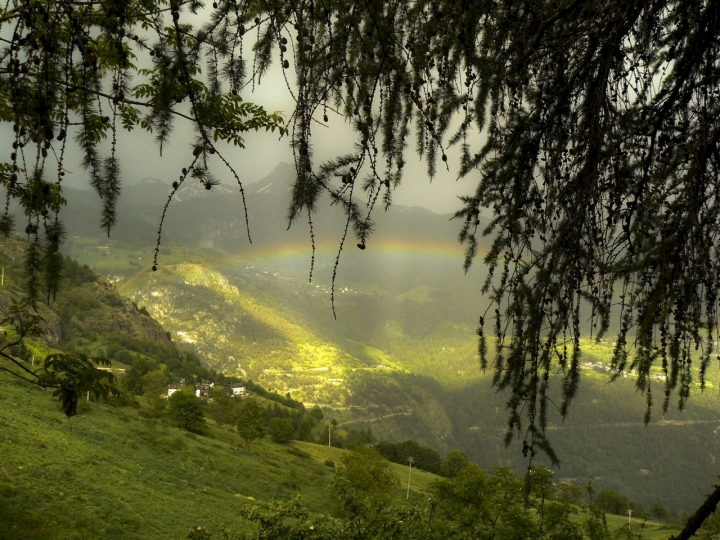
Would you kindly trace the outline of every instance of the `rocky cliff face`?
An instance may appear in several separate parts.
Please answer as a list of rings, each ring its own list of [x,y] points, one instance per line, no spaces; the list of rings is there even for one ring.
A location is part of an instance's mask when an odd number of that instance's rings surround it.
[[[144,309],[139,308],[132,300],[122,296],[109,281],[93,274],[89,269],[67,260],[64,283],[57,297],[50,302],[38,302],[36,311],[44,320],[45,339],[51,347],[63,348],[71,339],[79,340],[84,345],[89,346],[106,335],[118,335],[138,340],[147,341],[173,348],[169,333]],[[22,299],[24,295],[23,288],[24,277],[22,271],[23,243],[17,239],[11,242],[0,243],[0,265],[3,269],[0,284],[0,319],[6,315],[11,304]]]
[[[98,331],[119,332],[140,339],[153,341],[171,347],[173,346],[168,332],[145,310],[140,308],[131,300],[120,295],[116,289],[107,281],[102,279],[94,284],[92,292],[100,302],[109,308],[108,315],[104,325],[102,320],[94,321],[94,328]]]

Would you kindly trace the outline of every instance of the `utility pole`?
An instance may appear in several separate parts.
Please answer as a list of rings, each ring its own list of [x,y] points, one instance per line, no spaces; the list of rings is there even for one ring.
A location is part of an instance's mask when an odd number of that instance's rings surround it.
[[[331,445],[331,433],[332,423],[328,423],[328,447],[332,446]]]
[[[412,456],[408,458],[409,466],[409,473],[407,491],[406,500],[409,499],[410,485],[411,479],[412,465],[414,460]]]
[[[2,268],[2,276],[0,280],[0,286],[4,286],[4,265]]]
[[[630,508],[628,511],[628,525],[629,529],[631,525],[631,519],[632,511]]]

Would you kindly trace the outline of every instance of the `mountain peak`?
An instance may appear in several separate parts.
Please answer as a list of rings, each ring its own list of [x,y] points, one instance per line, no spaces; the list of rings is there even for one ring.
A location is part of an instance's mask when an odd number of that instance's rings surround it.
[[[266,196],[284,193],[290,190],[292,184],[295,180],[296,176],[296,172],[294,166],[285,162],[280,162],[267,176],[257,182],[251,184],[248,188],[249,192]]]
[[[136,184],[145,187],[160,187],[167,188],[169,187],[167,183],[161,179],[153,177],[145,177]]]

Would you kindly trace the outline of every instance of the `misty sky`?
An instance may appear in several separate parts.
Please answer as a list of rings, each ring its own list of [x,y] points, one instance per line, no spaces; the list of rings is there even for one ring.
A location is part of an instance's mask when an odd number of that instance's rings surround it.
[[[181,170],[191,159],[190,142],[192,138],[189,123],[177,122],[169,145],[164,148],[162,157],[151,135],[139,128],[129,133],[121,130],[118,134],[123,184],[133,184],[147,177],[159,178],[169,183],[178,178]],[[426,164],[420,161],[414,150],[414,136],[408,146],[403,184],[394,194],[394,203],[407,206],[421,206],[440,213],[451,213],[459,208],[458,195],[473,193],[478,175],[457,181],[458,153],[451,150],[447,152],[451,169],[447,171],[438,159],[438,175],[431,183],[428,177]],[[249,183],[261,180],[280,162],[293,163],[288,138],[278,139],[278,134],[259,132],[246,133],[246,149],[239,149],[226,144],[217,146],[235,168],[241,180]],[[313,133],[316,166],[323,160],[351,150],[355,139],[349,125],[344,122],[343,118],[328,111],[330,128],[318,124]],[[279,67],[275,66],[254,91],[242,94],[246,100],[261,104],[269,111],[283,111],[287,118],[294,107]],[[68,172],[63,182],[69,187],[90,189],[87,183],[88,175],[80,166],[80,154],[75,144],[69,144],[65,167]],[[229,188],[236,181],[219,160],[215,159],[211,166],[215,175]],[[11,123],[3,123],[0,138],[7,151],[8,160],[12,139]],[[47,170],[49,178],[55,179],[55,165],[50,164]],[[288,73],[288,80],[294,80],[294,73]]]

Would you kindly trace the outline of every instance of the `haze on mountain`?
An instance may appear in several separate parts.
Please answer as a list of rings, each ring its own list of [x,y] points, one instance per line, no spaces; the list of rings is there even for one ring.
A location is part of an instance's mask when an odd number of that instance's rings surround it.
[[[118,288],[162,323],[179,347],[197,352],[210,367],[258,381],[265,386],[306,403],[323,405],[345,428],[372,429],[379,437],[395,441],[414,439],[444,452],[457,447],[486,468],[507,463],[520,473],[527,464],[515,446],[506,449],[502,438],[506,426],[505,397],[491,389],[490,378],[479,369],[474,329],[484,304],[480,289],[485,270],[479,264],[466,276],[462,270],[462,253],[456,242],[458,222],[423,208],[394,206],[391,212],[375,214],[378,227],[362,251],[350,239],[343,248],[336,281],[337,320],[330,304],[332,273],[344,223],[343,213],[332,207],[318,215],[314,227],[317,251],[312,285],[308,283],[312,246],[307,225],[301,222],[287,230],[287,204],[295,168],[281,163],[265,178],[245,185],[252,244],[248,242],[241,194],[226,184],[209,189],[191,184],[180,189],[166,217],[157,273],[149,271],[158,222],[170,188],[166,182],[150,178],[126,187],[120,200],[119,223],[109,239],[97,228],[100,206],[96,198],[80,189],[65,192],[75,211],[67,216],[69,253],[115,280]],[[720,422],[710,397],[698,396],[684,413],[658,414],[647,429],[642,424],[644,401],[635,393],[632,373],[608,386],[607,368],[613,344],[585,341],[583,389],[565,422],[551,410],[549,431],[561,458],[560,479],[581,484],[589,473],[598,476],[597,487],[615,489],[647,504],[657,502],[689,509],[700,500],[709,475],[713,475],[714,456],[703,449],[715,444],[718,435],[708,427]],[[109,246],[109,256],[100,255],[93,246]]]

